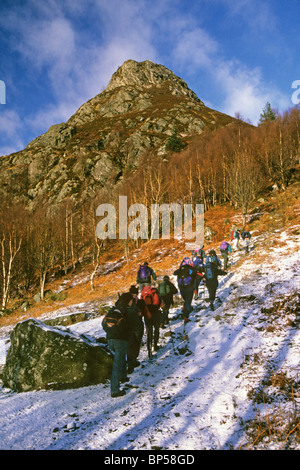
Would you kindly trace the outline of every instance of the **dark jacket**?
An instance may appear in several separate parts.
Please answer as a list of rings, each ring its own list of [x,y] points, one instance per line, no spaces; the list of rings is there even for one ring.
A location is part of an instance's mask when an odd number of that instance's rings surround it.
[[[130,337],[131,331],[132,330],[128,314],[128,306],[132,299],[132,293],[123,293],[118,299],[115,304],[115,306],[110,310],[117,309],[122,315],[124,320],[120,324],[120,328],[116,331],[106,331],[106,335],[107,339],[116,339],[129,341]]]
[[[173,305],[174,301],[173,300],[173,295],[177,294],[178,291],[174,284],[169,280],[164,280],[163,282],[167,284],[170,288],[170,293],[161,297],[162,298],[162,302],[166,305]]]
[[[197,269],[192,266],[188,265],[181,265],[173,274],[177,276],[177,280],[179,288],[182,288],[181,280],[184,279],[190,278],[191,280],[190,284],[185,284],[184,287],[193,287],[196,275],[197,275]],[[189,275],[188,271],[189,269],[190,273]]]
[[[247,238],[251,239],[251,236],[250,232],[247,231],[243,231],[241,235],[241,236],[244,241],[246,237]]]
[[[122,322],[122,326],[119,328],[117,332],[109,331],[106,332],[106,336],[107,340],[114,339],[129,341],[131,333],[130,324],[130,322],[128,316],[127,308],[118,309],[122,312],[122,314],[124,321]],[[117,308],[116,306],[113,308]]]
[[[205,281],[208,286],[210,283],[214,283],[218,284],[218,276],[221,275],[225,275],[228,273],[220,269],[215,266],[213,266],[212,273],[213,273],[213,277],[211,279],[207,279],[205,275]]]
[[[129,326],[130,331],[139,333],[143,328],[143,321],[142,319],[144,311],[144,302],[142,299],[134,298],[130,303],[127,308],[127,315]]]

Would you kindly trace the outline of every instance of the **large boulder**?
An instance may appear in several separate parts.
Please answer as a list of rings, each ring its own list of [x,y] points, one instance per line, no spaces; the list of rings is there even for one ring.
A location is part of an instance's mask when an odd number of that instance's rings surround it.
[[[75,388],[101,383],[111,377],[113,357],[106,345],[100,344],[92,338],[75,334],[62,327],[58,328],[50,326],[36,319],[29,319],[23,322],[18,323],[11,334],[11,344],[7,354],[6,362],[4,366],[2,379],[4,385],[15,391],[20,392],[44,389],[50,389],[57,390]]]

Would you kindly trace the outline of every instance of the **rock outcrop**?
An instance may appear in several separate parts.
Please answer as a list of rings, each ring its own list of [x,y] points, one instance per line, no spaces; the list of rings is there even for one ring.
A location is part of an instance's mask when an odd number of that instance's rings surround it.
[[[111,377],[113,358],[105,344],[100,344],[95,340],[82,335],[77,335],[62,327],[58,328],[49,326],[39,320],[30,319],[25,321],[18,323],[11,334],[11,344],[7,354],[2,376],[3,384],[17,392],[23,392],[44,389],[70,389],[102,383]]]

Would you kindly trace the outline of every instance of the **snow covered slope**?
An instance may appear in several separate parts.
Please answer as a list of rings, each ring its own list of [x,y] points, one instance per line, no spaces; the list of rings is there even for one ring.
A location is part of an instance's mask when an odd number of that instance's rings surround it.
[[[152,361],[148,360],[145,344],[140,355],[141,365],[131,374],[126,395],[116,399],[110,398],[110,383],[75,390],[27,392],[18,394],[4,388],[0,389],[0,449],[53,449],[144,450],[163,449],[167,450],[242,449],[300,449],[299,400],[299,369],[300,347],[299,315],[299,225],[286,232],[279,232],[278,236],[265,234],[253,239],[250,254],[234,253],[231,259],[232,263],[227,275],[219,279],[217,309],[211,313],[203,296],[194,303],[194,309],[185,330],[179,308],[172,308],[170,328],[161,330],[161,346]],[[104,336],[99,318],[70,326],[71,331],[98,337]],[[5,338],[0,341],[0,364],[4,362],[8,344]]]

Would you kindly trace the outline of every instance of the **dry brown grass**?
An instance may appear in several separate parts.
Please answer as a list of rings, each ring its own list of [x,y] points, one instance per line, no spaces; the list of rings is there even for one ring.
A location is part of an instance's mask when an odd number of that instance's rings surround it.
[[[274,371],[264,382],[261,387],[249,392],[249,398],[252,398],[255,405],[264,404],[263,411],[256,407],[256,414],[254,419],[247,423],[246,428],[248,437],[251,442],[247,446],[248,449],[259,448],[260,445],[270,448],[270,444],[279,449],[294,447],[295,443],[299,442],[300,434],[300,418],[297,407],[296,398],[299,398],[299,383],[292,378],[288,377],[286,373],[282,371]],[[282,405],[278,404],[278,396],[280,393]],[[271,387],[273,394],[266,391],[267,387]],[[283,404],[290,402],[292,406],[286,407]]]
[[[136,274],[139,264],[147,260],[159,276],[170,275],[179,264],[183,257],[191,253],[186,251],[184,240],[155,240],[144,243],[140,248],[136,249],[132,246],[128,262],[124,263],[122,267],[111,273],[96,276],[94,283],[94,291],[87,280],[65,289],[66,297],[63,301],[46,299],[42,302],[32,303],[29,309],[25,312],[18,308],[8,315],[0,316],[0,327],[10,325],[30,317],[38,317],[58,309],[84,302],[97,301],[104,304],[115,299],[119,292],[125,292],[136,280]],[[205,213],[205,225],[212,227],[216,233],[211,240],[206,242],[204,247],[206,251],[212,248],[217,249],[224,238],[228,240],[232,224],[242,214],[228,204],[214,207]],[[285,192],[274,196],[270,200],[270,204],[285,217],[285,229],[292,231],[292,226],[298,222],[298,213],[296,209],[300,206],[299,195],[299,184],[295,184]],[[124,254],[124,247],[117,243],[102,254],[101,262],[102,266],[109,262],[118,261]],[[271,228],[264,216],[247,226],[251,231],[255,230],[257,234]],[[74,273],[70,273],[69,275],[57,280],[47,283],[46,288],[54,293],[60,287],[63,281],[72,280]],[[80,273],[76,272],[75,275],[82,279],[89,276],[93,269],[92,265],[84,265]],[[261,257],[262,262],[264,255],[256,254]],[[266,203],[260,203],[262,208]],[[284,243],[277,240],[277,244]],[[12,301],[9,308],[13,305]]]

